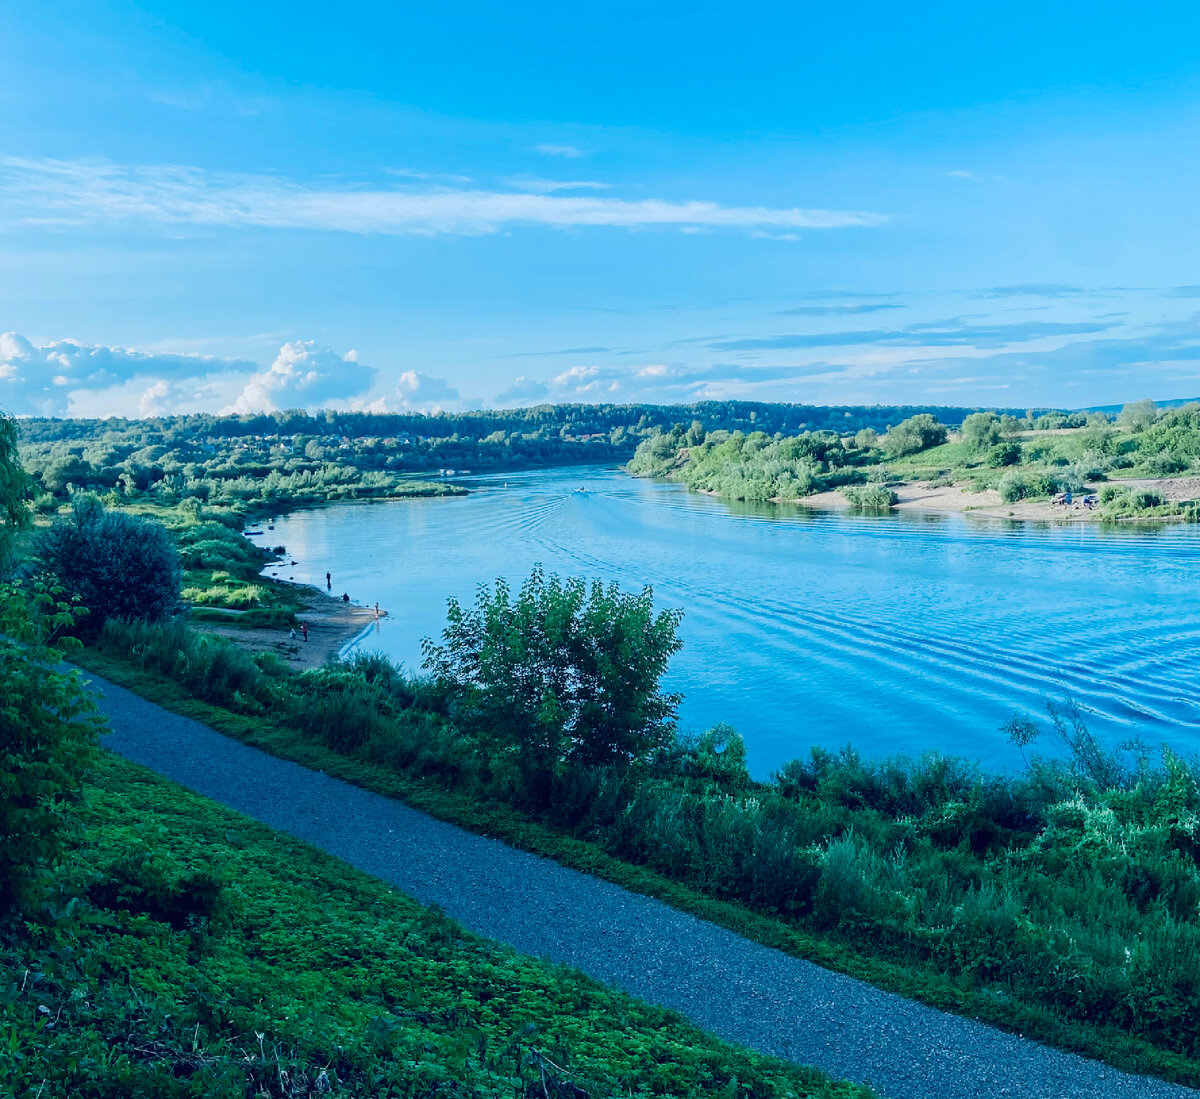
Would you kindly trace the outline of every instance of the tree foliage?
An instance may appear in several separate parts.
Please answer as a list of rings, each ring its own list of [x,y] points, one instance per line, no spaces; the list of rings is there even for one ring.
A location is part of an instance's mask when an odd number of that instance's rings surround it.
[[[96,634],[110,618],[124,618],[143,621],[162,621],[178,608],[182,575],[178,552],[161,524],[120,512],[106,510],[95,497],[79,496],[74,501],[71,514],[55,521],[38,536],[36,562],[91,612],[83,622],[85,633]]]
[[[964,419],[961,428],[962,441],[973,451],[977,452],[986,450],[1000,441],[1002,430],[1001,419],[991,412],[972,413]]]
[[[947,427],[929,413],[920,413],[905,420],[889,430],[884,441],[886,451],[890,457],[902,457],[945,443],[948,436]]]
[[[1118,424],[1136,431],[1142,431],[1154,424],[1158,416],[1158,409],[1154,402],[1147,398],[1124,405],[1118,417]]]
[[[44,587],[7,583],[0,586],[0,920],[34,910],[49,888],[51,871],[71,837],[80,782],[92,758],[93,745],[101,723],[76,671],[64,672],[57,669],[72,640],[62,635],[73,626],[74,613],[58,592]]]
[[[426,667],[457,696],[462,721],[495,744],[499,759],[508,753],[523,775],[542,774],[548,781],[565,766],[626,765],[672,742],[679,696],[658,690],[670,657],[682,646],[676,635],[681,613],[673,610],[654,611],[650,587],[636,595],[622,592],[617,585],[547,576],[537,567],[514,598],[504,580],[481,587],[474,607],[467,609],[450,599],[443,646],[425,640]]]
[[[0,567],[4,564],[15,532],[28,526],[29,514],[26,504],[29,488],[29,479],[18,459],[16,425],[12,419],[0,413]]]

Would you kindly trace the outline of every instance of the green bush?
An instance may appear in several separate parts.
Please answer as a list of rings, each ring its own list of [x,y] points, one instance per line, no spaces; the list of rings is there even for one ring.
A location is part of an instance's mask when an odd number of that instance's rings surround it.
[[[58,671],[62,657],[72,648],[63,634],[75,625],[71,607],[49,590],[12,583],[0,585],[0,921],[36,911],[52,885],[54,868],[71,838],[82,779],[91,764],[96,737],[102,724],[77,672]]]
[[[1001,420],[992,412],[978,412],[966,416],[961,426],[962,441],[974,452],[983,452],[995,447],[1001,439]]]
[[[945,443],[948,437],[948,429],[931,414],[921,413],[905,420],[888,431],[883,442],[884,448],[889,457],[902,457]]]
[[[986,464],[990,467],[996,468],[1019,464],[1022,458],[1022,448],[1020,443],[1010,441],[999,443],[989,448],[985,457]]]
[[[539,794],[530,783],[550,784],[563,766],[624,765],[643,758],[672,739],[678,696],[658,691],[669,657],[681,647],[676,632],[681,613],[668,610],[655,613],[649,587],[637,595],[622,593],[617,586],[545,575],[538,567],[513,599],[504,580],[480,589],[475,606],[468,611],[450,599],[442,646],[425,639],[425,667],[456,696],[457,718],[489,744],[490,754],[499,762],[508,759],[520,770],[526,791],[538,801],[549,796],[549,784]]]
[[[36,566],[50,575],[90,611],[81,626],[86,634],[96,635],[110,619],[119,618],[149,622],[163,621],[179,609],[182,572],[177,551],[165,529],[160,524],[124,513],[107,511],[95,497],[83,496],[74,498],[71,515],[60,518],[38,535],[35,552]]]
[[[898,501],[898,495],[885,484],[850,485],[839,490],[854,508],[863,510],[882,511],[892,508]]]

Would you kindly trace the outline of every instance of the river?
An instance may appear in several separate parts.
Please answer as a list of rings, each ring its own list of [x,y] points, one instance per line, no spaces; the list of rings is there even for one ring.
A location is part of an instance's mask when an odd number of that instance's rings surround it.
[[[1089,727],[1109,745],[1135,739],[1192,753],[1200,726],[1200,619],[1193,601],[1200,575],[1200,530],[1188,524],[1146,528],[1017,524],[952,515],[846,516],[781,505],[735,505],[669,484],[630,479],[620,471],[576,467],[469,479],[467,497],[337,505],[278,518],[266,541],[285,545],[298,564],[278,574],[322,586],[329,569],[335,590],[369,606],[377,600],[389,615],[360,643],[419,670],[422,637],[438,635],[449,595],[470,603],[479,584],[503,575],[515,588],[537,562],[550,572],[611,580],[632,591],[651,584],[658,605],[684,608],[682,651],[675,657],[665,686],[683,693],[680,728],[698,732],[721,720],[735,725],[746,738],[752,772],[761,777],[814,744],[833,749],[849,743],[868,756],[934,750],[968,756],[996,769],[1020,766],[1021,756],[999,729],[1016,712],[1047,725],[1046,701],[1073,696],[1083,704]]]

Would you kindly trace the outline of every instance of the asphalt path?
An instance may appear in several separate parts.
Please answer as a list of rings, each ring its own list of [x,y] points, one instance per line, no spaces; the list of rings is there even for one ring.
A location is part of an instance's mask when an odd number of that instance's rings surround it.
[[[251,748],[91,674],[111,726],[105,747],[218,802],[334,855],[427,904],[435,904],[468,929],[525,953],[568,965],[645,1000],[677,1011],[723,1039],[874,1088],[888,1099],[1200,1099],[1195,1090],[1125,1073],[955,1015],[946,1014],[769,948],[655,900],[449,824],[390,799]]]

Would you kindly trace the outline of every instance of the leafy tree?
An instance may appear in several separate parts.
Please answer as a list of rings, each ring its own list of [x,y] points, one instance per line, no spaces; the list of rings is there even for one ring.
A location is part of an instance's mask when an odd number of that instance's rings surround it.
[[[876,446],[878,439],[878,434],[874,428],[869,427],[858,430],[854,437],[854,446],[860,450],[868,450]]]
[[[71,514],[56,521],[37,538],[36,562],[91,612],[83,623],[87,633],[97,633],[110,618],[122,618],[143,621],[161,621],[173,614],[179,603],[182,576],[178,552],[162,525],[118,511],[106,511],[95,497],[81,495],[74,500]]]
[[[972,450],[977,452],[986,450],[999,442],[1001,437],[1001,421],[993,412],[978,412],[967,416],[961,425],[962,441]]]
[[[0,585],[0,921],[33,912],[50,887],[53,869],[74,831],[72,808],[78,802],[81,779],[90,764],[96,737],[102,723],[77,671],[64,672],[57,669],[73,640],[62,636],[74,623],[72,608],[51,588],[10,583]]]
[[[947,428],[930,413],[920,413],[901,422],[889,430],[884,441],[885,448],[890,457],[900,457],[918,452],[945,443],[948,435]]]
[[[1122,409],[1118,417],[1118,423],[1135,431],[1142,431],[1153,425],[1158,415],[1157,405],[1149,398],[1126,404]]]
[[[30,487],[30,480],[19,462],[17,454],[17,433],[15,423],[11,418],[0,414],[0,568],[5,563],[16,532],[29,526],[29,514],[26,503]]]
[[[69,606],[44,587],[25,588],[15,583],[0,584],[0,920],[31,912],[44,895],[53,866],[70,834],[70,806],[77,795],[81,776],[88,763],[99,719],[76,674],[57,670],[70,641],[58,639],[74,620]],[[16,433],[13,421],[0,416],[0,552],[11,540],[14,531],[28,525],[28,479],[16,459]]]
[[[682,646],[676,635],[681,611],[654,611],[650,587],[635,595],[621,592],[617,585],[548,576],[537,566],[514,599],[504,580],[480,588],[474,608],[467,610],[451,598],[441,647],[425,639],[425,667],[456,696],[460,720],[479,735],[497,764],[514,763],[527,793],[537,800],[546,800],[555,777],[572,766],[627,765],[672,741],[679,695],[662,693],[658,687],[670,657]]]

